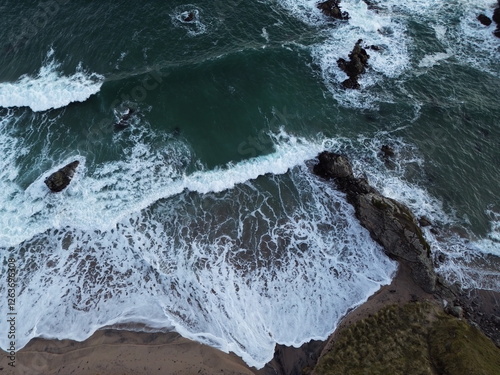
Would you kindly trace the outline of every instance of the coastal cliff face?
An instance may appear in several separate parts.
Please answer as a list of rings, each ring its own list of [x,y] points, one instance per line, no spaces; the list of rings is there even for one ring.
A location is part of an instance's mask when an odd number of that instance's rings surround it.
[[[415,283],[428,293],[433,293],[436,289],[436,277],[430,255],[430,248],[415,217],[407,207],[399,202],[384,196],[368,184],[365,178],[355,178],[349,161],[345,156],[328,152],[323,152],[318,157],[319,162],[314,168],[314,173],[321,177],[334,180],[339,190],[346,193],[348,201],[354,206],[357,218],[364,227],[368,229],[373,239],[383,246],[387,255],[409,266]]]

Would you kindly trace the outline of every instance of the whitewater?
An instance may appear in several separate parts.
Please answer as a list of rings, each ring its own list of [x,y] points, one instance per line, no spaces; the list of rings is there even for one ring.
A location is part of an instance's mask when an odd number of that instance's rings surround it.
[[[85,60],[69,70],[51,46],[36,73],[18,75],[16,80],[0,83],[0,244],[1,275],[7,272],[7,259],[14,258],[17,269],[17,349],[24,347],[33,337],[84,340],[98,329],[123,323],[143,324],[150,330],[174,330],[186,337],[238,355],[249,365],[262,368],[273,356],[276,343],[297,347],[313,339],[325,340],[335,329],[343,316],[393,279],[397,266],[356,220],[353,209],[334,185],[311,174],[314,159],[323,149],[348,155],[358,176],[363,176],[385,195],[407,204],[417,217],[426,216],[440,232],[422,229],[432,248],[438,273],[450,282],[458,282],[465,288],[481,288],[499,291],[500,273],[494,265],[483,267],[485,256],[500,256],[500,216],[494,204],[484,208],[489,218],[487,234],[481,237],[462,227],[465,220],[428,191],[424,177],[428,163],[418,146],[404,136],[410,123],[419,117],[426,102],[414,99],[405,82],[454,61],[457,65],[475,67],[498,78],[497,41],[488,39],[493,27],[483,28],[475,22],[475,13],[493,14],[490,2],[455,1],[453,11],[465,15],[458,21],[441,16],[451,12],[449,3],[411,0],[378,2],[375,9],[358,0],[343,0],[340,6],[352,16],[348,22],[334,23],[325,20],[312,0],[280,0],[268,5],[311,27],[319,37],[310,44],[283,43],[283,49],[310,56],[311,73],[324,88],[324,96],[332,99],[344,110],[375,111],[404,97],[410,99],[394,129],[371,131],[354,128],[355,136],[346,137],[328,117],[323,130],[305,136],[282,125],[264,132],[272,150],[254,157],[207,167],[187,138],[161,129],[146,118],[152,110],[148,103],[125,103],[138,106],[140,115],[127,131],[111,133],[109,144],[102,145],[119,156],[99,159],[98,150],[85,149],[86,140],[76,139],[65,150],[50,146],[69,132],[66,117],[73,107],[84,104],[106,109],[105,92],[122,83],[97,70],[88,70]],[[191,40],[208,37],[222,26],[208,17],[204,7],[189,4],[169,9],[167,22]],[[335,62],[347,56],[358,39],[381,50],[370,50],[370,68],[360,81],[363,90],[346,92],[339,85],[346,77]],[[47,176],[76,159],[81,162],[71,183],[61,194],[51,194],[43,182]],[[409,31],[409,22],[425,23],[435,45],[423,48]],[[256,29],[264,50],[274,43],[279,25],[271,24]],[[380,157],[381,145],[391,144],[397,156],[390,165]],[[130,55],[122,51],[110,67],[126,63]],[[0,336],[0,348],[8,348],[7,336]],[[0,304],[0,316],[7,316],[7,304]],[[0,283],[0,296],[6,294],[6,283]],[[238,89],[228,87],[229,95],[239,95]],[[162,109],[168,113],[170,101],[164,100]],[[185,20],[191,11],[195,17],[193,23]],[[147,48],[140,52],[149,63]],[[22,164],[30,157],[31,166]]]

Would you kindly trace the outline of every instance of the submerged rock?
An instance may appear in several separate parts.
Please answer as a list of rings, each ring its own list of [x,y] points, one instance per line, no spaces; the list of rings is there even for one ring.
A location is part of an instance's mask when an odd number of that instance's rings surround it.
[[[432,264],[430,248],[415,217],[408,207],[390,198],[385,197],[367,183],[367,179],[354,177],[349,160],[345,156],[324,151],[318,156],[319,162],[314,168],[314,173],[326,179],[334,179],[339,189],[347,195],[347,200],[354,206],[356,215],[361,224],[368,229],[373,239],[383,246],[387,255],[408,265],[411,270],[413,280],[426,292],[433,293],[436,287],[436,275]]]
[[[358,80],[359,76],[365,73],[368,62],[369,56],[365,49],[361,47],[362,39],[358,40],[353,49],[349,55],[349,61],[342,58],[338,59],[337,62],[339,68],[347,74],[349,78],[342,82],[343,87],[349,89],[359,89],[360,87]]]
[[[65,166],[52,174],[43,181],[52,192],[59,192],[66,188],[70,183],[79,164],[79,161],[73,161],[73,162]]]
[[[393,148],[391,146],[387,145],[383,145],[381,148],[381,151],[384,158],[388,158],[393,157],[395,156],[395,152]]]
[[[433,225],[429,218],[425,217],[427,216],[423,216],[419,218],[418,221],[421,227],[425,227]]]
[[[131,120],[132,116],[135,112],[135,110],[131,108],[127,108],[125,112],[120,117],[119,121],[114,124],[114,127],[116,131],[120,131],[125,129],[129,127],[130,125]]]
[[[196,16],[195,12],[191,11],[186,11],[181,14],[181,18],[183,22],[189,23],[194,21]]]
[[[344,20],[348,20],[349,16],[348,12],[344,11],[341,11],[339,4],[342,1],[338,0],[327,0],[325,1],[317,4],[317,8],[321,10],[324,15],[337,19]]]

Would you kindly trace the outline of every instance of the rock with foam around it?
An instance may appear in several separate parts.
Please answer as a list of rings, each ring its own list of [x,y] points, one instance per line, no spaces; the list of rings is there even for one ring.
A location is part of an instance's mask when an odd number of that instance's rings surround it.
[[[70,163],[52,174],[43,181],[52,192],[59,192],[65,189],[70,183],[79,164],[79,161],[74,161]]]

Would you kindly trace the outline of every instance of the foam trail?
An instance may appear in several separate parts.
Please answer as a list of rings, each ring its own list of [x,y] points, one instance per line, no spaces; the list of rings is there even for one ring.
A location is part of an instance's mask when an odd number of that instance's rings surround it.
[[[135,138],[132,146],[124,149],[124,158],[120,161],[106,163],[87,173],[84,156],[76,156],[65,159],[44,173],[23,192],[18,190],[15,195],[4,195],[1,201],[5,211],[15,212],[15,223],[10,215],[0,215],[4,230],[0,239],[0,246],[14,246],[52,227],[57,228],[67,225],[76,228],[108,229],[124,218],[149,206],[160,199],[167,198],[178,194],[185,190],[202,193],[217,192],[232,188],[236,185],[269,173],[279,174],[316,156],[322,149],[321,142],[310,142],[290,136],[283,132],[274,135],[279,142],[275,153],[210,171],[199,171],[186,176],[184,173],[185,166],[189,164],[191,156],[187,146],[164,137],[163,147],[153,150],[148,142],[149,137],[162,138],[161,134],[154,134],[146,129],[144,134],[139,135]],[[76,158],[81,163],[70,186],[61,194],[48,194],[48,190],[43,181],[47,176]],[[5,164],[5,171],[16,174],[15,163]],[[15,153],[7,149],[7,145],[5,150],[11,155]],[[95,216],[95,212],[100,212],[99,218]],[[11,189],[16,184],[10,183]]]
[[[95,73],[90,74],[84,71],[82,67],[78,66],[75,73],[70,76],[64,76],[59,72],[60,64],[50,57],[53,55],[49,52],[49,59],[41,68],[36,76],[23,75],[15,82],[6,82],[0,83],[0,107],[10,108],[11,107],[28,107],[37,112],[60,108],[64,107],[73,102],[85,102],[90,96],[99,92],[105,77]]]

